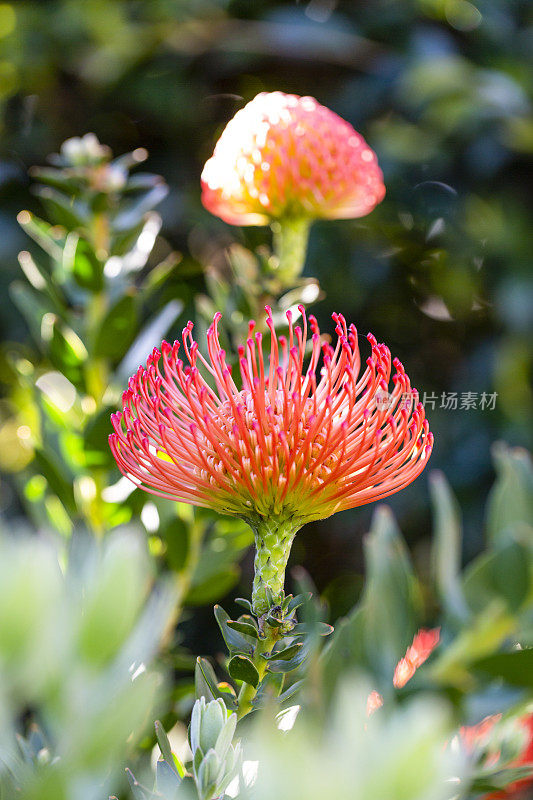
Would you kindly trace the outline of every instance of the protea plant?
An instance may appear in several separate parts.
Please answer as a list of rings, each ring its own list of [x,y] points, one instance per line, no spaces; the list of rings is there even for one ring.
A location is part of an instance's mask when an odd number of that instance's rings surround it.
[[[121,412],[112,415],[111,449],[122,473],[148,492],[244,518],[255,531],[256,550],[253,607],[258,617],[282,600],[285,570],[294,536],[305,523],[387,497],[411,483],[426,466],[434,442],[423,409],[399,359],[392,363],[389,349],[369,334],[371,353],[362,369],[357,330],[339,314],[333,314],[337,339],[334,346],[323,341],[315,318],[299,307],[303,326],[295,325],[288,311],[288,337],[277,335],[268,306],[266,323],[270,331],[270,358],[265,359],[261,332],[254,333],[255,322],[249,323],[249,339],[239,347],[239,379],[234,377],[219,340],[218,325],[222,314],[217,314],[207,333],[207,358],[201,354],[192,334],[192,322],[184,329],[181,342],[163,343],[129,381]],[[310,327],[310,360],[305,358]],[[388,392],[393,365],[392,392]]]

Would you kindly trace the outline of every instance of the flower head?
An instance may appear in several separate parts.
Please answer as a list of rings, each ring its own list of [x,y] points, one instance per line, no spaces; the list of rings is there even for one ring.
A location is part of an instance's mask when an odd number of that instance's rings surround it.
[[[460,727],[459,739],[466,752],[470,755],[478,753],[482,755],[484,767],[516,768],[533,764],[533,713],[529,713],[517,719],[517,726],[524,736],[520,752],[514,760],[503,764],[500,743],[492,739],[493,729],[501,719],[501,714],[490,715],[476,725]],[[500,791],[484,795],[484,800],[526,800],[531,797],[530,792],[533,785],[533,773],[532,776],[513,782]]]
[[[533,712],[525,715],[518,720],[518,724],[524,736],[524,742],[523,747],[517,758],[507,766],[512,767],[528,766],[531,768],[533,764]],[[492,794],[486,797],[485,800],[526,800],[531,797],[531,791],[533,787],[533,768],[530,776],[515,782],[509,785],[503,790]]]
[[[207,334],[208,358],[203,356],[192,336],[192,322],[183,330],[182,345],[163,342],[133,376],[123,397],[123,411],[112,415],[111,448],[121,472],[150,493],[254,520],[290,520],[299,527],[309,520],[325,518],[340,510],[356,507],[391,495],[411,483],[425,467],[434,442],[423,409],[400,361],[394,360],[393,391],[387,395],[392,359],[387,347],[368,334],[372,352],[362,371],[356,327],[347,325],[342,315],[333,314],[337,339],[334,346],[323,342],[314,316],[308,319],[300,305],[303,326],[293,324],[291,312],[287,312],[288,336],[277,336],[269,307],[266,323],[270,331],[270,359],[264,360],[262,335],[250,321],[248,342],[239,348],[240,382],[235,379],[219,340],[218,324],[222,315],[216,314]],[[305,365],[309,326],[311,330],[309,362]],[[377,401],[386,394],[387,404]]]
[[[303,97],[275,92],[259,94],[233,117],[227,125],[202,173],[203,204],[212,213],[234,225],[261,225],[282,217],[305,218],[350,218],[365,216],[384,198],[385,188],[375,154],[349,123],[311,97]]]

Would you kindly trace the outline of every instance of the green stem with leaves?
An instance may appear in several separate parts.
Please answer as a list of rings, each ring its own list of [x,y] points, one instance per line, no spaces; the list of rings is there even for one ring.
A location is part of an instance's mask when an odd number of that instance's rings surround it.
[[[271,634],[259,640],[254,652],[253,661],[259,675],[259,683],[263,680],[268,668],[268,662],[262,656],[263,653],[268,653],[272,648],[277,640],[276,636]],[[243,683],[238,696],[237,717],[239,720],[250,712],[253,708],[253,702],[258,689],[251,684],[244,682]]]
[[[259,618],[268,613],[272,606],[276,606],[282,601],[284,590],[285,572],[293,540],[302,523],[292,518],[265,518],[257,516],[246,520],[254,531],[255,543],[254,576],[252,598],[253,611]]]

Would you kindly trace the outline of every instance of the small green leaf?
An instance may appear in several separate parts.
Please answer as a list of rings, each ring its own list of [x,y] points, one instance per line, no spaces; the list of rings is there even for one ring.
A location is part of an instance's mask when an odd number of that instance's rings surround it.
[[[79,177],[75,177],[68,172],[54,168],[44,167],[31,167],[29,171],[30,177],[33,178],[66,194],[76,194],[87,182],[87,180]]]
[[[288,614],[289,613],[295,610],[303,605],[310,600],[311,594],[309,593],[301,593],[293,597],[287,597],[289,601],[286,608]]]
[[[74,255],[72,260],[71,269],[72,275],[79,286],[85,289],[95,292],[101,291],[104,285],[103,263],[97,257],[93,249],[87,241],[81,238],[78,238]],[[71,234],[73,237],[77,234]]]
[[[144,301],[149,302],[151,296],[161,289],[165,287],[172,273],[180,261],[181,256],[176,253],[171,253],[165,260],[149,271],[142,284],[142,292]]]
[[[255,666],[250,659],[242,655],[236,655],[229,661],[228,668],[229,673],[233,679],[243,681],[251,685],[255,688],[259,685],[259,674]]]
[[[67,307],[67,303],[62,289],[55,278],[51,273],[50,268],[44,268],[28,251],[21,251],[18,256],[18,260],[22,271],[31,287],[36,290],[39,296],[43,295],[52,303],[52,310],[60,315],[66,313]]]
[[[74,513],[76,508],[71,477],[64,475],[59,464],[50,452],[46,453],[40,449],[35,450],[35,464],[39,473],[45,477],[50,488],[59,498],[65,507],[69,512]]]
[[[265,587],[266,600],[267,600],[268,606],[271,610],[274,605],[274,598],[270,586],[267,584]]]
[[[118,367],[117,372],[119,378],[126,381],[130,374],[137,369],[139,363],[145,359],[146,353],[150,352],[154,342],[160,342],[174,326],[179,315],[183,308],[183,302],[174,298],[167,303],[150,318],[135,338],[128,351]]]
[[[50,358],[55,367],[62,372],[75,385],[80,383],[81,379],[81,367],[88,355],[85,345],[80,338],[69,326],[57,319],[52,321],[51,332],[51,337],[48,343]]]
[[[89,213],[88,209],[84,203],[71,197],[67,197],[57,190],[50,187],[35,187],[34,191],[40,198],[46,210],[49,217],[53,220],[55,224],[63,226],[70,231],[83,229],[89,222]]]
[[[237,698],[236,693],[234,687],[230,683],[223,681],[216,684],[221,696],[229,695],[229,699],[225,700],[227,708],[235,708]]]
[[[278,703],[281,705],[294,697],[303,686],[305,682],[304,680],[297,680],[278,697]]]
[[[280,673],[267,672],[257,688],[257,692],[252,702],[253,709],[258,709],[263,707],[269,703],[273,698],[278,698],[282,689],[284,681],[284,675]]]
[[[63,253],[63,249],[65,238],[65,234],[64,230],[60,230],[56,225],[51,225],[27,211],[22,211],[17,218],[19,223],[27,234],[47,253],[57,262],[61,262]]]
[[[252,653],[254,644],[252,640],[242,635],[242,632],[233,629],[232,621],[227,613],[219,604],[214,606],[214,614],[224,639],[228,648],[231,652]]]
[[[251,603],[248,599],[237,597],[239,598],[235,598],[235,602],[239,605],[244,608],[251,614],[253,613],[253,608]]]
[[[216,675],[210,663],[205,658],[199,657],[196,659],[195,676],[195,690],[197,698],[204,696],[208,702],[214,699],[222,699],[227,709],[235,712],[237,705],[235,693],[227,690],[227,684],[224,683],[218,684]]]
[[[135,246],[145,226],[145,220],[143,219],[135,226],[122,232],[115,233],[112,237],[110,249],[114,256],[122,256],[131,251]]]
[[[268,667],[270,671],[278,673],[284,673],[289,672],[299,667],[308,655],[308,650],[301,645],[298,651],[292,658],[287,660],[279,658],[269,660]]]
[[[155,728],[156,736],[163,759],[167,762],[174,772],[178,773],[174,763],[174,759],[168,737],[164,728],[161,722],[158,719],[155,723]]]
[[[204,696],[207,702],[218,698],[217,683],[217,677],[210,663],[204,658],[198,657],[196,661],[195,674],[195,689],[197,698]]]
[[[31,334],[36,343],[42,348],[43,347],[42,334],[42,321],[45,314],[55,314],[56,310],[54,303],[41,292],[36,291],[35,289],[20,281],[16,281],[8,288],[13,302],[24,318]]]
[[[277,628],[281,627],[284,624],[282,619],[276,617],[271,616],[267,617],[266,622],[270,627]]]
[[[134,227],[140,223],[146,213],[150,211],[164,199],[168,192],[168,188],[160,177],[153,186],[146,191],[142,191],[133,199],[129,202],[122,202],[120,212],[116,216],[113,223],[113,229],[117,232],[122,232]]]
[[[227,623],[228,627],[234,630],[254,639],[259,639],[259,634],[258,629],[252,623],[239,621],[231,621],[231,620]]]
[[[269,661],[279,660],[280,661],[289,661],[293,659],[297,654],[299,654],[304,644],[300,642],[291,645],[284,649],[274,652],[269,655],[263,653],[263,658]]]
[[[334,630],[333,626],[326,623],[318,622],[313,624],[305,623],[297,623],[290,631],[290,636],[297,636],[313,634],[317,634],[320,636],[328,636],[332,634]]]
[[[125,195],[136,192],[152,189],[152,188],[161,184],[163,180],[160,176],[155,174],[142,172],[137,172],[137,173],[129,177],[126,185],[123,190]],[[121,156],[112,163],[117,164]],[[133,165],[138,162],[133,161],[131,165]],[[121,166],[125,166],[123,162],[120,162]]]
[[[104,357],[116,361],[123,357],[131,344],[135,335],[137,327],[137,304],[135,296],[131,294],[126,294],[117,301],[108,312],[101,324],[98,335],[94,344],[93,353],[94,357]]]

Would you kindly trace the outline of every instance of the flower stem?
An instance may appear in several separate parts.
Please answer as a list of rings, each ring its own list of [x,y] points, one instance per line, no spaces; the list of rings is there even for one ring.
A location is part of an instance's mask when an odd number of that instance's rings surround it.
[[[285,285],[291,285],[302,273],[305,263],[309,233],[311,221],[306,218],[293,218],[287,217],[272,223],[273,239],[273,248],[278,260],[277,275],[280,281]]]
[[[252,603],[255,614],[260,617],[267,613],[271,607],[280,603],[283,598],[285,572],[294,536],[302,525],[293,519],[287,520],[272,518],[256,518],[248,521],[254,531],[256,551],[254,563],[254,576],[252,598]]]

